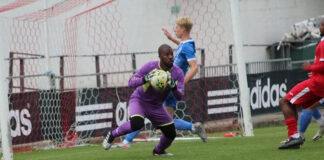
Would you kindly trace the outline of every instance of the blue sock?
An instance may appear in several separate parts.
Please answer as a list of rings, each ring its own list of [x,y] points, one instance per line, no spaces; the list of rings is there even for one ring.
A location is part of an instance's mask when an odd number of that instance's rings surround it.
[[[311,121],[312,117],[313,111],[309,110],[305,110],[303,109],[299,119],[299,124],[298,131],[302,133],[304,133],[306,130]]]
[[[132,132],[126,135],[125,140],[129,142],[132,142],[135,137],[141,132],[141,129],[138,130],[133,132]]]
[[[181,119],[174,119],[175,128],[178,130],[192,130],[192,128],[193,124],[190,122],[185,121]]]
[[[318,108],[317,107],[313,109],[313,117],[317,120],[321,118],[322,116]]]

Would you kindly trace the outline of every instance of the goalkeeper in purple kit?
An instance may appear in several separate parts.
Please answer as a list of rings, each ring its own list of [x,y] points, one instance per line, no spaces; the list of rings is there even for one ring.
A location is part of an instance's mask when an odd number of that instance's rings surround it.
[[[176,137],[176,133],[174,124],[173,120],[165,109],[162,105],[164,101],[171,91],[175,97],[180,100],[184,94],[184,76],[183,72],[180,68],[173,64],[173,53],[172,49],[169,45],[163,44],[158,48],[159,57],[160,61],[153,61],[149,62],[140,68],[130,79],[128,83],[129,87],[137,87],[133,93],[130,98],[129,105],[130,106],[129,111],[130,120],[124,123],[117,128],[108,133],[104,140],[102,144],[103,148],[107,150],[111,148],[114,138],[127,134],[140,129],[144,127],[144,118],[148,118],[156,128],[160,129],[163,133],[157,146],[154,148],[153,153],[154,156],[158,155],[169,156],[173,155],[165,151],[171,144]],[[160,69],[166,71],[168,75],[168,79],[167,81],[168,87],[161,91],[155,90],[150,84],[150,79],[153,75],[155,71]]]
[[[194,40],[190,38],[190,33],[193,23],[188,17],[179,17],[176,22],[176,27],[175,25],[174,31],[177,38],[173,37],[164,27],[162,30],[168,39],[177,44],[178,46],[174,54],[174,64],[180,67],[185,75],[184,80],[184,85],[188,82],[195,76],[198,71],[197,61],[195,54],[196,53],[195,44]],[[174,120],[175,128],[178,130],[187,130],[198,135],[202,140],[203,142],[207,142],[208,138],[203,124],[199,122],[193,123],[186,121],[182,119],[175,118]],[[178,100],[174,97],[172,93],[170,93],[163,103],[163,105],[169,113],[172,118],[177,108],[177,104]],[[129,148],[133,140],[136,136],[142,130],[138,130],[127,135],[123,141],[117,147]]]

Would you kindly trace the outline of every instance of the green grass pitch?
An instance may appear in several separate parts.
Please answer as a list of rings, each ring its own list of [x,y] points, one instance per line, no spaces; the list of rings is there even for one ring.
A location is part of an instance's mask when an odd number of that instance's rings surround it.
[[[175,141],[171,147],[167,151],[175,155],[172,157],[152,157],[152,150],[157,142],[150,142],[134,143],[131,148],[127,149],[120,148],[112,149],[108,151],[103,150],[100,145],[95,145],[83,147],[79,147],[68,149],[44,150],[31,152],[19,153],[14,153],[14,159],[17,160],[152,160],[156,159],[171,160],[249,160],[316,160],[324,157],[324,138],[316,142],[312,142],[311,138],[315,133],[317,129],[317,125],[312,122],[306,133],[306,141],[300,150],[278,150],[277,148],[280,144],[279,142],[286,138],[286,130],[284,126],[276,127],[259,128],[254,130],[255,136],[251,137],[220,138],[210,139],[208,143],[203,143],[199,140],[183,141]],[[212,137],[216,135],[208,135]]]

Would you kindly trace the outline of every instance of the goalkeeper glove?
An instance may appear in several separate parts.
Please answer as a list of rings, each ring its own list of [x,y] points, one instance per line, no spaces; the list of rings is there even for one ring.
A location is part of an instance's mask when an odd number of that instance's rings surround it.
[[[157,69],[155,69],[153,70],[147,74],[143,76],[143,79],[144,83],[150,81],[150,80],[154,75],[155,71],[157,71]]]
[[[177,87],[177,82],[175,81],[174,80],[171,75],[169,71],[167,71],[168,79],[168,83],[169,87],[173,90],[174,89]]]

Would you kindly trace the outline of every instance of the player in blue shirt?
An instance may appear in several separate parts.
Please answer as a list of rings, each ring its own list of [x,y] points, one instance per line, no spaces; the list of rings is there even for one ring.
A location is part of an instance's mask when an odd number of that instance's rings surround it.
[[[302,137],[304,137],[304,133],[306,130],[311,121],[312,117],[313,116],[316,120],[318,124],[318,129],[317,133],[312,137],[313,141],[316,141],[320,139],[324,133],[324,119],[322,115],[317,107],[322,105],[323,107],[324,105],[324,98],[323,98],[318,102],[317,102],[310,107],[306,109],[303,109],[299,119],[299,124],[298,131]]]
[[[196,53],[195,44],[194,40],[191,39],[190,34],[191,29],[193,25],[192,21],[186,17],[181,17],[176,20],[176,25],[174,29],[175,34],[176,38],[171,35],[165,28],[161,28],[167,38],[178,45],[177,49],[174,53],[174,64],[180,67],[185,75],[184,84],[185,84],[194,77],[198,70],[197,62],[195,54]],[[202,142],[207,142],[207,135],[204,127],[202,123],[198,122],[194,124],[190,122],[185,121],[181,119],[174,119],[175,128],[178,130],[189,130],[198,135],[204,141]],[[171,92],[163,104],[166,109],[172,118],[175,112],[177,103],[177,99],[176,99]],[[124,141],[117,146],[121,147],[128,148],[133,140],[140,131],[140,130],[128,134],[125,138]]]
[[[195,42],[190,37],[190,32],[193,24],[189,18],[185,17],[181,17],[177,19],[176,24],[174,31],[177,38],[172,37],[170,33],[164,28],[162,30],[169,40],[170,40],[177,44],[178,46],[175,52],[174,64],[180,67],[183,71],[185,75],[184,83],[186,83],[193,78],[198,71],[197,61],[195,55],[196,51],[195,46]],[[207,142],[207,136],[205,130],[203,126],[200,122],[194,124],[190,122],[185,121],[181,119],[174,119],[176,129],[181,130],[189,130],[199,135],[204,142]],[[165,106],[172,118],[176,108],[177,101],[172,94],[169,94],[163,105]]]

